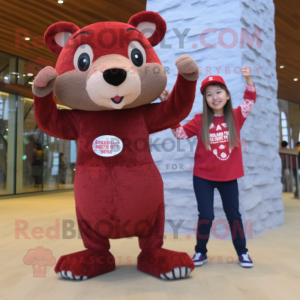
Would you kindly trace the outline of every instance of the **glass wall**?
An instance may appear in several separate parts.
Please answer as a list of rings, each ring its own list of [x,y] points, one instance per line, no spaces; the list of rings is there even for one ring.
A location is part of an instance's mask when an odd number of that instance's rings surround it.
[[[9,194],[13,194],[15,187],[15,179],[14,175],[15,167],[15,158],[14,154],[15,144],[15,134],[16,128],[15,124],[16,116],[16,96],[11,94],[5,93],[0,91],[0,195]]]
[[[75,169],[75,165],[77,154],[77,146],[76,141],[68,141],[49,136],[42,132],[35,122],[34,113],[33,99],[7,93],[0,91],[0,196],[4,195],[37,192],[73,188]],[[45,65],[54,65],[50,62],[47,62],[40,59],[33,62],[0,52],[0,80],[7,84],[14,83],[30,86],[32,85],[34,77]],[[66,107],[57,105],[59,109],[69,109]]]
[[[281,99],[278,99],[278,103],[280,112],[280,122],[279,126],[280,134],[280,140],[279,151],[282,163],[282,176],[281,180],[282,184],[283,192],[294,192],[294,196],[297,198],[300,198],[299,189],[300,183],[299,185],[300,171],[299,167],[300,159],[300,104],[299,104]]]
[[[4,53],[0,52],[0,81],[2,81],[5,83],[17,83],[18,75],[17,61],[17,57]]]
[[[25,59],[19,58],[6,53],[0,52],[0,81],[7,83],[16,83],[27,86],[32,86],[34,78],[38,73],[44,66],[55,66],[51,60],[44,59],[40,57],[35,60],[30,61]]]
[[[59,139],[48,135],[42,132],[35,122],[34,114],[33,99],[23,97],[19,97],[18,102],[18,133],[17,160],[22,159],[22,163],[17,163],[17,193],[23,193],[39,191],[47,191],[61,189],[68,189],[73,188],[74,178],[75,164],[77,152],[76,142]]]
[[[47,61],[40,58],[37,59],[33,61],[29,61],[21,58],[18,58],[18,73],[17,75],[18,83],[22,85],[28,86],[32,86],[34,78],[43,67],[50,65],[46,63],[51,63],[50,66],[53,66],[53,63]]]
[[[278,99],[278,103],[280,112],[280,122],[279,126],[280,130],[280,144],[284,141],[288,143],[287,148],[290,149],[296,149],[298,140],[300,143],[300,104],[294,103],[286,100]]]

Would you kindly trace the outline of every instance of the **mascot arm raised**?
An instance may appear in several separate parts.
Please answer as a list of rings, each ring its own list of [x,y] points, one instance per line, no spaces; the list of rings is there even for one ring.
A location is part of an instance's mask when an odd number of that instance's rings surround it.
[[[199,75],[199,71],[196,62],[192,58],[187,55],[183,55],[178,57],[175,63],[178,70],[178,76],[174,87],[169,96],[168,100],[161,103],[150,104],[145,111],[145,118],[149,132],[152,133],[164,130],[173,126],[185,119],[191,111],[194,101],[197,82]]]
[[[47,66],[39,72],[35,80],[32,88],[34,96],[34,112],[36,121],[42,131],[49,135],[68,140],[76,140],[79,136],[79,130],[81,111],[75,110],[58,110],[54,98],[53,88],[58,75],[54,68]]]

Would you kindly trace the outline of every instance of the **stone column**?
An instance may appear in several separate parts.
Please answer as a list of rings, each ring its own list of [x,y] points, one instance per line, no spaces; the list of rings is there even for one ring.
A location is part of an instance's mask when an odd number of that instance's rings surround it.
[[[180,124],[184,124],[193,118],[196,113],[202,113],[202,96],[200,92],[201,81],[210,74],[222,76],[231,92],[234,109],[243,102],[243,94],[246,82],[241,73],[241,66],[249,66],[257,92],[257,101],[241,131],[242,150],[245,176],[239,179],[240,212],[248,230],[246,236],[250,238],[275,227],[282,225],[284,221],[284,215],[281,190],[281,163],[278,152],[279,146],[279,113],[277,101],[276,54],[275,47],[274,6],[273,0],[226,0],[221,2],[216,0],[189,0],[185,1],[175,0],[147,0],[147,9],[160,13],[167,23],[167,31],[165,39],[155,49],[162,63],[168,71],[168,89],[172,90],[177,74],[175,63],[176,58],[184,54],[190,55],[198,64],[200,73],[194,105],[190,115]],[[192,169],[197,141],[197,137],[178,143],[169,129],[155,134],[150,137],[152,155],[163,177],[166,209],[166,232],[174,232],[175,226],[180,227],[178,233],[194,235],[193,227],[197,221],[198,213],[192,182]],[[226,220],[219,193],[215,189],[215,220]],[[225,233],[225,225],[219,225],[210,237],[218,238]],[[225,239],[232,239],[229,233]]]

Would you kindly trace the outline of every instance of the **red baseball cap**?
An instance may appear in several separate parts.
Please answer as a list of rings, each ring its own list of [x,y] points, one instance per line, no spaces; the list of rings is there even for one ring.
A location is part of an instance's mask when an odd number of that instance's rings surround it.
[[[210,76],[204,79],[202,82],[200,90],[203,95],[204,89],[205,89],[207,85],[214,83],[218,83],[222,84],[227,87],[225,83],[225,82],[221,76],[217,76],[214,75]]]

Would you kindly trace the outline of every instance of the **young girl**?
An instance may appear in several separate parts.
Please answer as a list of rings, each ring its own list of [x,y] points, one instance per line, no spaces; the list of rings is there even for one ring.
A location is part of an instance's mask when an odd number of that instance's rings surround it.
[[[212,75],[203,80],[202,85],[200,90],[203,95],[203,114],[196,114],[194,118],[184,126],[178,124],[171,128],[176,138],[182,140],[190,138],[196,135],[198,138],[198,142],[195,155],[195,160],[193,176],[193,184],[198,205],[199,216],[197,236],[197,242],[193,259],[195,265],[200,266],[207,261],[207,250],[206,246],[209,238],[210,231],[214,217],[213,203],[214,197],[214,188],[218,189],[221,196],[224,210],[230,227],[233,243],[238,256],[239,262],[242,267],[253,267],[253,263],[247,252],[245,236],[239,208],[238,189],[237,178],[244,176],[242,156],[240,142],[240,131],[256,100],[256,91],[251,77],[249,68],[243,67],[242,69],[243,75],[246,79],[246,86],[244,96],[244,101],[237,109],[233,109],[232,104],[231,96],[222,77]],[[159,98],[163,101],[167,100],[169,90],[165,90]]]

